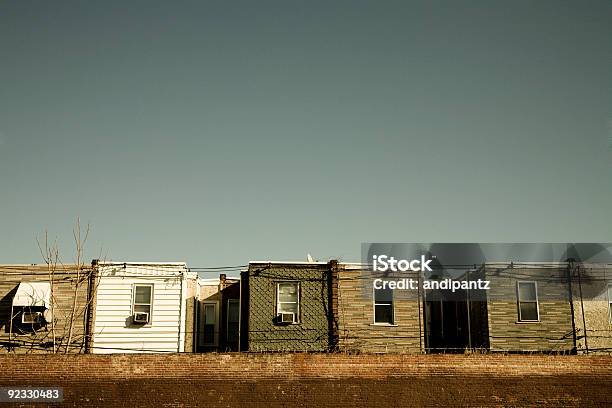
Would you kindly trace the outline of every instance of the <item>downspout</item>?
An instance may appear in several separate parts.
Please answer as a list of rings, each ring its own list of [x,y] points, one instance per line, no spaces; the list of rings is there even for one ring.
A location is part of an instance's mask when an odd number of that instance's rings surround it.
[[[468,336],[468,348],[471,353],[472,349],[472,334],[471,329],[472,331],[471,322],[471,302],[469,285],[468,283],[468,288],[466,293],[467,297],[466,302],[467,310],[467,314]],[[468,267],[466,271],[467,275],[467,280],[469,283],[470,279],[470,268]],[[476,269],[476,267],[474,264],[474,269]]]
[[[581,308],[582,321],[583,325],[584,333],[585,349],[587,355],[589,352],[588,343],[588,339],[586,323],[584,308],[584,307],[581,278],[581,269],[579,265],[577,268],[579,284],[579,289]]]
[[[95,298],[96,294],[94,289],[96,282],[96,272],[98,268],[98,260],[94,259],[92,262],[92,266],[88,280],[88,286],[87,303],[85,323],[85,344],[84,353],[87,354],[91,353],[93,338],[93,329],[94,319],[93,321],[96,300]]]
[[[577,354],[577,336],[575,320],[575,313],[573,301],[572,275],[571,270],[572,270],[573,260],[569,259],[568,258],[567,275],[568,279],[569,299],[571,318],[572,327],[573,345],[573,352]]]
[[[420,353],[423,354],[424,352],[424,346],[423,348],[424,339],[423,337],[425,332],[422,321],[423,322],[426,316],[421,317],[422,309],[424,314],[424,299],[422,299],[421,287],[421,270],[417,274],[417,306],[418,312],[419,334],[419,343]]]
[[[14,307],[12,302],[11,305],[10,323],[9,334],[9,340],[8,351],[13,351],[14,353],[14,349],[12,347],[12,341],[13,327],[14,311]]]
[[[235,351],[240,351],[241,349],[242,324],[242,273],[240,273],[239,282],[239,299],[238,303],[239,307],[238,314],[238,339],[237,350]]]
[[[239,337],[240,341],[239,346],[239,351],[246,352],[250,351],[249,338],[249,299],[250,293],[249,286],[250,282],[249,276],[250,272],[248,266],[246,271],[241,272],[240,285],[240,319]]]
[[[185,286],[184,288],[185,272],[183,269],[180,276],[181,276],[180,282],[181,281],[180,293],[179,306],[180,304],[179,311],[179,318],[178,337],[177,352],[184,352],[184,343],[183,338],[184,340],[185,322],[185,312],[184,310],[185,306],[183,303]]]
[[[338,291],[339,281],[339,268],[337,260],[330,260],[327,277],[328,293],[328,341],[328,351],[333,352],[337,351],[339,344],[338,307],[339,309]]]

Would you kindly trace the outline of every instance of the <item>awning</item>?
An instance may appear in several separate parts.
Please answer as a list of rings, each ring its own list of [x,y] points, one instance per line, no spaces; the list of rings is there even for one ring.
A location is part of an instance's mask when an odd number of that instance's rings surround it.
[[[21,282],[13,299],[13,306],[38,306],[49,307],[50,303],[51,288],[49,282]]]

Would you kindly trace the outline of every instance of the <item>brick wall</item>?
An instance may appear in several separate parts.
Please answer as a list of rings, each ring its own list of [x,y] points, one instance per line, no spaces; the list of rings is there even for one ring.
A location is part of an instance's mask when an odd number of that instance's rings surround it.
[[[294,354],[232,354],[60,355],[0,355],[0,386],[64,386],[65,406],[259,406],[263,407],[295,405],[312,406],[475,406],[516,406],[535,405],[604,406],[612,399],[612,356],[478,355],[363,355],[298,353]]]

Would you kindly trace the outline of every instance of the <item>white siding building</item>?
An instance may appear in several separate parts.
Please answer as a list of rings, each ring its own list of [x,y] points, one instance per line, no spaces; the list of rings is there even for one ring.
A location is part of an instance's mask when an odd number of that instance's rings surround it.
[[[190,333],[193,327],[193,311],[188,309],[189,300],[193,301],[194,290],[197,274],[188,271],[185,263],[113,263],[97,263],[97,285],[94,289],[95,297],[95,311],[93,320],[92,353],[166,352],[178,352],[191,351],[192,345],[186,343],[186,332]],[[187,335],[188,342],[193,336]]]

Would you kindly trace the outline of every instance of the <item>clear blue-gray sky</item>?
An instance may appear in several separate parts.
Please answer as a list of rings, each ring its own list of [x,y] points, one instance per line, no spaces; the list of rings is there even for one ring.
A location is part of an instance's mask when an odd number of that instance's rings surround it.
[[[608,1],[257,1],[170,1],[34,2],[21,0],[0,2],[0,263],[42,261],[34,238],[46,229],[58,239],[65,258],[71,258],[71,228],[77,215],[92,226],[87,256],[138,261],[186,261],[193,267],[243,264],[251,260],[304,260],[308,251],[317,259],[359,260],[360,242],[519,241],[571,242],[612,240],[612,2]]]

